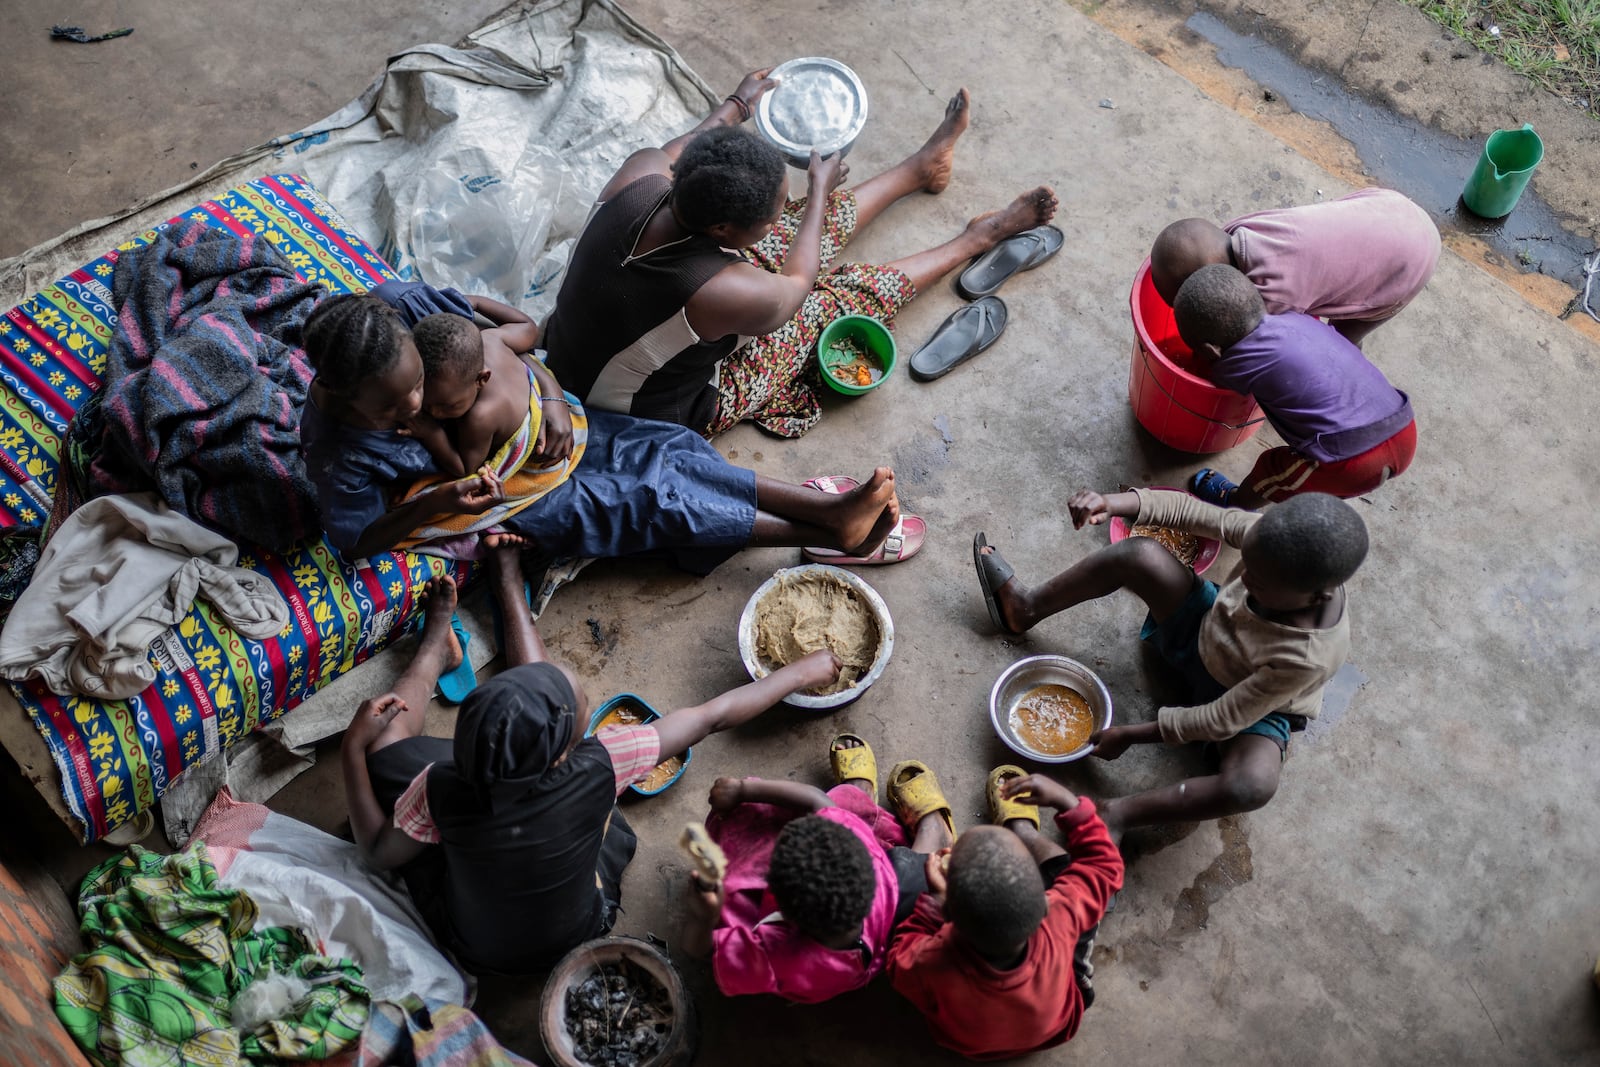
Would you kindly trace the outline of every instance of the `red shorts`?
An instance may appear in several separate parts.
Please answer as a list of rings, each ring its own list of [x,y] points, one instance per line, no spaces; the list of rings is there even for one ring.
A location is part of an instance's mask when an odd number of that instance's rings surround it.
[[[1414,459],[1417,436],[1416,425],[1415,420],[1389,439],[1357,456],[1334,463],[1319,463],[1286,446],[1270,449],[1262,454],[1243,484],[1268,501],[1279,501],[1300,493],[1321,492],[1344,498],[1355,497],[1376,489],[1389,479],[1404,472]]]

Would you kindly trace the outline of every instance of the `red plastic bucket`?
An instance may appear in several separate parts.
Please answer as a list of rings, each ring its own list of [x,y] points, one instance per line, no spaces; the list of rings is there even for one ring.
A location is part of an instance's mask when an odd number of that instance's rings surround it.
[[[1192,453],[1208,453],[1226,450],[1252,437],[1265,419],[1253,397],[1221,388],[1178,365],[1193,354],[1178,334],[1173,310],[1162,299],[1151,282],[1148,257],[1139,269],[1131,289],[1130,304],[1135,334],[1129,383],[1129,400],[1138,422],[1157,439],[1170,447]]]

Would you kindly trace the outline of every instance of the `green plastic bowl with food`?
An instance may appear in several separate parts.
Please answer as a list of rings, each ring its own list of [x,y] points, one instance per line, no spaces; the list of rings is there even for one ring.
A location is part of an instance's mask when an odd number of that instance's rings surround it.
[[[835,320],[826,327],[819,338],[817,349],[822,379],[836,391],[845,395],[858,396],[874,390],[888,378],[896,363],[897,347],[893,335],[883,323],[872,317],[861,315],[846,315]]]

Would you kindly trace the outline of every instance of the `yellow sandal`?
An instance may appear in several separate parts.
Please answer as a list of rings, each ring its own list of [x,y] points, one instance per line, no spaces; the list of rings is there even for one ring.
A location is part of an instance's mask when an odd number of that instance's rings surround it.
[[[1007,799],[1001,790],[1006,781],[1027,776],[1027,772],[1016,765],[1003,765],[993,769],[988,776],[986,789],[991,820],[995,825],[1004,826],[1008,821],[1020,819],[1030,821],[1036,829],[1041,825],[1038,805],[1028,804],[1016,799]]]
[[[830,764],[833,772],[835,784],[842,784],[851,779],[860,779],[870,782],[872,795],[875,801],[878,794],[878,771],[873,749],[860,737],[854,733],[842,732],[834,737],[829,746]],[[840,741],[851,740],[857,742],[856,747],[840,748]]]
[[[909,760],[898,763],[891,769],[888,787],[888,798],[909,834],[914,834],[918,821],[930,814],[941,814],[953,843],[956,837],[952,809],[931,769],[921,761]]]

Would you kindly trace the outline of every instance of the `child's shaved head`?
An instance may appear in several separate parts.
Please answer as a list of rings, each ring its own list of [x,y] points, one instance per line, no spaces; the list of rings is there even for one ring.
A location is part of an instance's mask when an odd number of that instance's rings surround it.
[[[430,315],[419,321],[413,329],[413,338],[423,361],[425,374],[429,377],[443,377],[456,381],[473,377],[484,369],[482,334],[474,322],[460,315],[448,313]]]
[[[1264,302],[1255,285],[1243,274],[1231,266],[1214,264],[1200,267],[1181,286],[1173,303],[1179,335],[1192,350],[1199,351],[1208,344],[1224,350],[1241,341],[1259,326],[1265,314]]]
[[[1189,217],[1170,224],[1157,236],[1151,251],[1151,280],[1159,295],[1170,305],[1184,282],[1198,269],[1209,264],[1232,265],[1231,239],[1227,232],[1208,220]]]
[[[967,831],[956,841],[949,859],[945,911],[959,934],[984,956],[996,960],[1008,959],[1020,953],[1044,919],[1047,908],[1043,876],[1026,848],[1014,832],[988,825]]]
[[[1311,592],[1336,588],[1352,577],[1366,557],[1369,545],[1368,532],[1362,519],[1348,503],[1328,494],[1302,493],[1268,509],[1252,532],[1256,566],[1265,566],[1273,579],[1300,591]]]

